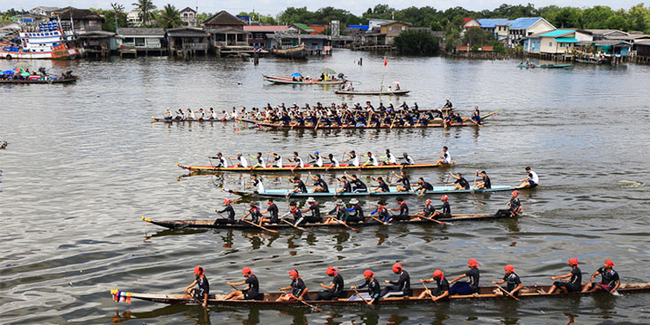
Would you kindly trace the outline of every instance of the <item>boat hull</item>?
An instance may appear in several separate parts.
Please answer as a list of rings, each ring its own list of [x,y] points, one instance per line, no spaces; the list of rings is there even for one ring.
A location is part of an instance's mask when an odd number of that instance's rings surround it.
[[[345,165],[338,167],[330,167],[330,164],[326,164],[322,167],[307,165],[301,168],[295,168],[294,170],[295,165],[290,165],[280,168],[269,165],[264,168],[259,167],[255,168],[251,167],[247,168],[237,167],[229,167],[199,166],[185,166],[177,163],[178,167],[195,172],[242,172],[249,173],[253,172],[258,173],[288,173],[306,171],[329,171],[333,172],[340,171],[348,171],[350,170],[361,171],[392,170],[403,169],[417,169],[428,168],[447,167],[449,164],[436,165],[431,163],[420,163],[422,164],[406,165],[391,165],[369,166],[358,167]]]
[[[333,190],[323,193],[289,193],[289,191],[284,189],[269,190],[259,193],[256,191],[244,191],[228,190],[230,193],[241,196],[275,197],[359,197],[363,196],[368,197],[397,196],[402,196],[417,195],[420,193],[411,191],[407,192],[398,192],[395,187],[391,187],[391,192],[369,192],[347,193],[340,193],[336,194]],[[507,191],[511,191],[516,188],[512,186],[499,185],[493,186],[489,189],[478,189],[471,187],[469,189],[453,190],[454,186],[436,186],[432,191],[425,191],[425,194],[431,195],[434,194],[457,194],[478,193]]]
[[[76,49],[68,49],[63,51],[37,52],[17,52],[0,50],[0,58],[5,59],[64,59],[75,59],[79,55],[79,51]]]
[[[0,80],[0,84],[69,84],[74,83],[79,79],[76,77],[68,77],[70,78],[51,80]]]
[[[370,95],[383,96],[401,96],[406,95],[411,91],[409,90],[397,90],[395,91],[335,91],[336,94],[344,95],[348,95],[352,96],[357,95],[365,95],[372,96]]]
[[[347,82],[347,80],[343,79],[331,81],[326,81],[315,79],[311,79],[295,80],[291,77],[287,77],[271,76],[263,75],[263,80],[275,84],[282,84],[305,85],[310,85],[314,84],[319,85],[338,85],[343,84]]]

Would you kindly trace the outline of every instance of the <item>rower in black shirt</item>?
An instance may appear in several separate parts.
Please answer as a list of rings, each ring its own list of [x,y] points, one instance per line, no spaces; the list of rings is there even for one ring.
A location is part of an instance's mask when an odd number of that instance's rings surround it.
[[[441,200],[443,203],[442,210],[440,211],[435,211],[432,216],[434,219],[445,218],[450,218],[452,217],[451,212],[450,204],[449,204],[447,195],[442,195]]]
[[[470,185],[468,181],[459,173],[455,175],[451,172],[449,172],[452,177],[456,179],[456,181],[455,182],[446,184],[448,186],[456,184],[452,189],[453,191],[458,190],[465,190],[470,189]]]
[[[469,271],[456,277],[449,282],[450,284],[455,282],[467,276],[469,279],[468,281],[455,283],[450,289],[450,295],[460,294],[461,295],[468,295],[479,292],[479,288],[480,272],[478,268],[480,264],[474,259],[469,259],[467,265],[470,269]]]
[[[582,292],[587,292],[604,291],[609,293],[613,295],[620,286],[620,278],[618,273],[613,269],[614,263],[610,260],[606,260],[603,266],[594,272],[591,277],[590,282],[583,287]],[[595,277],[599,275],[601,276],[601,283],[595,282]]]
[[[350,222],[361,222],[365,221],[364,211],[363,210],[361,206],[361,205],[357,199],[354,198],[349,201],[350,205],[352,205],[352,208],[348,209],[347,208],[348,212],[354,212],[348,218],[349,223]]]
[[[510,211],[511,217],[515,217],[518,216],[522,209],[522,207],[520,201],[518,197],[518,190],[514,190],[512,193],[512,197],[508,203],[506,204],[510,207]]]
[[[422,217],[430,218],[436,212],[435,208],[432,204],[432,200],[428,198],[425,202],[425,205],[423,210],[415,213],[414,216],[417,217],[424,216]]]
[[[319,223],[323,222],[323,220],[320,213],[320,209],[317,202],[316,201],[313,197],[309,197],[306,201],[309,205],[310,206],[306,209],[301,211],[301,213],[305,213],[311,211],[311,216],[309,216],[305,217],[305,221],[309,223]]]
[[[433,274],[433,278],[427,279],[420,279],[420,283],[427,283],[435,281],[438,287],[434,290],[427,289],[422,292],[418,297],[418,299],[423,299],[428,295],[432,296],[432,299],[434,302],[448,297],[450,288],[449,283],[445,277],[443,272],[440,270],[435,270]]]
[[[304,218],[300,209],[298,209],[297,204],[296,202],[290,202],[290,213],[294,220],[294,224],[297,225],[301,224],[303,222]]]
[[[234,209],[231,204],[233,202],[229,199],[224,199],[223,203],[225,207],[223,210],[219,211],[216,208],[214,211],[220,214],[226,212],[227,212],[227,218],[216,219],[214,224],[231,224],[235,223],[235,213]]]
[[[491,183],[490,179],[487,175],[486,171],[481,171],[480,174],[481,178],[482,176],[482,181],[476,183],[476,189],[491,189]],[[476,176],[480,175],[479,174],[478,169],[476,172]]]
[[[297,193],[308,193],[308,191],[303,181],[297,176],[296,176],[291,180],[289,180],[290,183],[294,183],[295,188],[292,190],[288,192],[288,194]]]
[[[507,283],[506,289],[513,297],[518,297],[520,291],[523,287],[522,283],[519,276],[515,273],[513,265],[506,265],[504,269],[505,269],[505,276],[500,280],[496,281],[492,281],[492,284],[499,285],[503,283]],[[500,286],[494,290],[494,294],[499,295],[509,295],[503,292],[503,290]]]
[[[308,291],[308,289],[299,275],[297,270],[292,270],[288,272],[292,281],[290,286],[279,288],[280,292],[281,291],[291,290],[291,293],[285,293],[276,299],[277,302],[283,301],[302,300],[304,296]]]
[[[358,178],[355,174],[351,175],[347,174],[345,171],[345,175],[350,178],[352,187],[352,192],[355,193],[363,193],[368,192],[368,189],[365,183]]]
[[[378,217],[378,219],[385,223],[390,221],[391,217],[385,205],[385,201],[379,201],[377,204],[377,210],[370,215],[377,213]]]
[[[410,181],[408,175],[405,174],[404,171],[401,171],[400,175],[397,175],[393,170],[393,175],[395,175],[397,179],[395,182],[391,183],[391,185],[397,185],[396,189],[397,189],[398,192],[407,192],[411,190]],[[401,186],[396,184],[401,183]]]
[[[400,275],[398,281],[393,281],[385,280],[385,283],[390,285],[384,288],[381,293],[380,297],[384,298],[394,296],[404,296],[409,297],[412,293],[410,286],[410,277],[407,271],[403,269],[401,263],[395,263],[392,268],[393,273]]]
[[[569,273],[557,276],[552,276],[550,280],[563,279],[569,279],[566,281],[558,281],[554,282],[547,292],[542,291],[539,293],[546,294],[551,294],[558,290],[562,293],[573,292],[580,292],[582,289],[582,275],[581,271],[578,266],[578,258],[572,258],[568,260],[568,265],[573,269]]]
[[[253,202],[251,202],[249,211],[243,216],[241,220],[243,221],[244,220],[250,215],[253,223],[261,223],[262,219],[261,221],[262,216],[257,205],[257,203]]]
[[[424,195],[426,191],[431,191],[433,190],[433,186],[429,183],[424,181],[424,180],[421,176],[418,180],[418,187],[414,189],[414,192],[419,192],[418,195],[418,196],[422,196]]]
[[[393,214],[392,219],[399,221],[403,221],[408,220],[410,219],[409,214],[409,210],[408,206],[404,200],[400,197],[399,196],[396,200],[399,206],[398,208],[389,209],[392,211],[399,211],[399,215],[394,215]]]
[[[267,218],[263,218],[262,222],[276,224],[280,222],[278,214],[279,214],[278,208],[277,206],[271,198],[267,199],[267,208],[266,210],[261,212],[261,214],[264,214],[269,213],[271,217]]]
[[[352,187],[350,182],[349,181],[345,175],[338,180],[342,183],[342,188],[341,188],[335,192],[336,194],[345,193],[351,193],[352,191]]]
[[[326,290],[319,292],[315,300],[331,300],[339,298],[345,298],[346,294],[344,290],[344,282],[343,277],[336,272],[338,270],[331,266],[326,269],[326,274],[332,278],[332,282],[329,286],[322,283],[318,284]]]
[[[248,267],[244,267],[242,271],[242,276],[246,278],[244,281],[238,282],[227,282],[227,284],[231,286],[248,285],[247,289],[240,290],[236,290],[229,293],[223,300],[255,300],[259,295],[259,282],[257,277],[253,274],[252,270]]]
[[[320,174],[317,174],[313,177],[310,171],[309,176],[314,182],[312,186],[314,186],[312,193],[325,193],[329,192],[328,184],[323,180]]]
[[[209,294],[209,283],[207,278],[204,274],[204,269],[198,264],[194,269],[194,273],[195,279],[184,291],[191,296],[198,300],[202,302],[202,306],[206,308]],[[198,285],[198,287],[194,288],[195,285]]]
[[[390,188],[388,184],[382,179],[384,178],[380,176],[377,178],[371,177],[371,180],[377,182],[378,184],[379,185],[370,192],[382,192],[386,193],[390,192]]]
[[[367,286],[368,288],[370,300],[367,300],[366,304],[371,305],[380,300],[381,288],[379,283],[374,277],[375,273],[370,270],[366,270],[363,274],[365,281],[364,283],[358,286],[352,286],[351,289],[353,290],[365,288]]]

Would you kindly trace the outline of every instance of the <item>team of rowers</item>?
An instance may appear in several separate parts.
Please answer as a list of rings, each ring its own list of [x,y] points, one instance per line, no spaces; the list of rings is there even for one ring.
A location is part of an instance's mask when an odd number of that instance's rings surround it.
[[[362,300],[369,305],[374,304],[387,297],[399,297],[423,299],[429,297],[434,301],[445,299],[455,295],[477,295],[481,293],[479,284],[480,276],[479,263],[474,259],[469,259],[467,263],[469,270],[448,281],[442,270],[435,270],[430,278],[418,280],[425,288],[418,297],[413,296],[410,274],[405,269],[401,263],[395,263],[390,270],[397,276],[397,281],[383,280],[386,285],[383,289],[372,270],[364,270],[363,275],[364,281],[358,285],[349,287],[357,293],[348,298],[346,293],[344,280],[338,269],[331,266],[326,269],[325,274],[333,279],[329,284],[318,283],[325,290],[319,291],[314,300],[334,300],[338,299],[357,300]],[[572,258],[567,262],[571,269],[568,273],[551,277],[551,280],[565,280],[554,282],[548,291],[538,290],[539,294],[567,293],[572,292],[591,292],[600,291],[614,294],[620,285],[620,278],[617,272],[613,269],[614,263],[609,259],[604,262],[603,266],[592,272],[590,282],[582,284],[582,273],[578,266],[578,258]],[[248,266],[242,269],[243,282],[226,282],[226,284],[234,287],[246,285],[244,289],[237,289],[227,294],[222,300],[256,300],[261,298],[260,284],[258,278]],[[513,265],[507,265],[503,268],[505,272],[503,278],[490,282],[495,286],[493,290],[494,295],[511,297],[516,300],[523,286],[520,276],[516,273]],[[279,288],[283,293],[276,301],[299,301],[310,300],[305,296],[309,290],[296,269],[288,272],[291,281],[288,286]],[[208,279],[205,274],[205,270],[199,265],[194,268],[195,281],[190,284],[184,291],[206,307],[210,290]],[[356,290],[365,288],[368,290],[367,298]],[[436,288],[429,289],[425,283],[436,283]],[[597,276],[601,276],[600,282],[595,281]],[[507,287],[501,287],[505,283]]]
[[[348,202],[349,206],[342,200],[337,200],[335,207],[326,213],[322,213],[319,204],[313,197],[309,197],[306,202],[309,206],[301,210],[296,202],[289,202],[289,211],[280,216],[278,208],[273,199],[267,199],[267,207],[263,212],[256,202],[252,202],[243,217],[237,220],[234,208],[230,199],[224,199],[224,210],[213,210],[223,217],[215,220],[215,224],[234,224],[240,222],[248,223],[262,228],[263,224],[278,224],[282,222],[298,226],[304,225],[308,223],[321,224],[337,224],[348,225],[352,223],[366,222],[377,222],[383,224],[387,224],[393,221],[401,222],[406,221],[418,221],[424,219],[441,224],[446,224],[437,219],[452,217],[448,195],[443,195],[440,199],[442,203],[440,211],[436,209],[431,199],[427,199],[423,209],[411,215],[409,205],[401,198],[396,198],[397,207],[389,208],[385,201],[378,201],[376,209],[369,214],[365,213],[359,201],[353,198]],[[521,212],[522,206],[516,189],[507,203],[511,217],[517,217]],[[302,215],[308,213],[310,215]]]
[[[443,120],[445,126],[463,124],[467,121],[461,117],[459,113],[454,113],[452,103],[448,99],[446,104],[441,108],[432,110],[420,110],[416,102],[411,108],[405,102],[396,109],[391,103],[386,108],[381,102],[376,109],[368,100],[364,108],[358,102],[353,106],[348,106],[345,102],[337,106],[334,102],[328,107],[318,103],[313,106],[306,104],[303,108],[295,104],[291,107],[286,107],[283,102],[280,106],[273,107],[269,104],[263,108],[253,108],[249,111],[245,106],[239,111],[233,107],[231,113],[224,110],[219,114],[213,108],[205,109],[201,108],[197,111],[178,109],[175,115],[168,109],[163,112],[165,119],[206,121],[213,120],[242,120],[242,119],[275,123],[287,126],[319,126],[328,127],[332,126],[339,127],[347,126],[364,127],[379,127],[408,126],[415,127],[428,125],[431,120],[438,118]],[[476,125],[483,125],[479,109],[477,105],[468,121]]]

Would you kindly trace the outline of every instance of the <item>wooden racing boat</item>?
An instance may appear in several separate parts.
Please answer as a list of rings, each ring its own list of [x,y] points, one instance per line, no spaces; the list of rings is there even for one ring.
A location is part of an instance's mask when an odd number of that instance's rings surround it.
[[[280,168],[267,165],[264,168],[260,167],[255,168],[251,167],[246,168],[233,166],[227,167],[201,166],[187,166],[179,164],[175,164],[180,168],[195,172],[220,172],[271,173],[287,173],[307,171],[328,171],[332,172],[352,170],[357,171],[372,171],[389,170],[408,169],[437,168],[450,166],[450,164],[435,165],[434,163],[419,163],[412,165],[387,165],[373,166],[369,165],[357,167],[349,165],[340,164],[340,167],[330,167],[332,164],[325,164],[321,167],[310,165],[305,165],[301,168],[295,168],[296,165],[286,165]]]
[[[162,118],[151,116],[152,122],[177,123],[186,123],[184,122],[192,123],[190,122],[205,123],[225,122],[236,121],[233,119],[227,119],[223,118],[219,119],[205,119],[201,120],[197,119],[184,119],[180,120],[172,118],[166,119],[168,118]]]
[[[231,224],[216,224],[214,220],[153,220],[149,218],[142,217],[143,221],[163,227],[173,229],[261,229],[249,223],[242,222],[238,222]],[[495,214],[455,214],[448,218],[436,219],[441,222],[446,222],[483,221],[510,218],[511,216],[509,209],[498,210]],[[336,223],[332,224],[318,223],[308,223],[299,225],[302,227],[311,228],[346,228],[343,224]],[[435,222],[424,219],[418,220],[408,220],[402,221],[394,220],[386,225],[423,224],[431,224]],[[370,217],[364,222],[349,223],[350,227],[373,226],[383,225]],[[263,224],[263,228],[274,229],[296,229],[291,225],[283,222],[276,224]]]
[[[396,90],[388,91],[390,90],[378,91],[349,91],[339,90],[334,92],[336,93],[334,94],[347,95],[375,95],[382,96],[386,95],[391,96],[402,96],[407,94],[411,91],[409,90]]]
[[[263,75],[263,80],[269,82],[276,84],[284,84],[307,85],[315,84],[320,85],[336,85],[343,84],[347,82],[345,79],[329,80],[328,81],[315,79],[312,78],[308,79],[303,78],[302,80],[296,79],[292,77],[273,76]]]
[[[29,79],[0,79],[0,84],[68,84],[75,83],[79,78],[75,76],[68,76],[64,78],[53,78],[47,77],[49,78]]]
[[[353,193],[349,192],[336,194],[332,188],[329,192],[313,193],[288,193],[291,191],[284,189],[267,189],[262,193],[255,191],[249,191],[225,190],[230,193],[241,196],[275,197],[336,197],[367,196],[371,197],[392,196],[397,196],[418,195],[419,192],[410,191],[408,192],[398,192],[396,187],[390,187],[390,192],[361,192]],[[471,187],[468,189],[453,190],[454,186],[434,186],[433,190],[425,191],[425,194],[451,194],[492,192],[505,191],[512,191],[516,187],[503,185],[494,185],[489,189],[478,189]]]
[[[254,300],[223,300],[226,294],[211,294],[208,298],[208,304],[212,306],[247,307],[251,306],[276,308],[290,306],[307,307],[302,302],[294,301],[278,302],[274,301],[281,295],[280,291],[270,293],[262,293]],[[136,299],[158,303],[181,305],[198,305],[197,300],[190,297],[186,294],[148,294],[125,292],[112,289],[111,294],[114,301],[130,303],[132,299]],[[306,293],[304,299],[309,305],[328,306],[357,306],[366,304],[364,300],[352,290],[345,290],[342,298],[331,300],[314,300],[318,293],[310,291]],[[525,286],[520,290],[519,299],[547,298],[587,296],[594,295],[606,295],[606,293],[593,293],[589,292],[583,293],[576,292],[570,293],[556,293],[548,295],[540,294],[539,290],[547,291],[550,287],[545,285],[535,285],[533,286]],[[491,286],[487,287],[480,287],[480,293],[476,295],[453,295],[448,298],[439,301],[440,304],[449,301],[478,300],[507,300],[512,298],[506,295],[496,295],[492,292],[497,288]],[[412,287],[413,295],[409,297],[390,297],[380,299],[376,304],[400,304],[433,303],[429,295],[423,299],[416,299],[425,289]],[[650,283],[630,283],[621,284],[617,292],[622,293],[638,293],[650,291]],[[367,292],[359,290],[363,296],[367,301]],[[433,290],[434,286],[430,284],[429,288]]]
[[[259,127],[262,127],[274,129],[289,129],[291,130],[296,129],[329,130],[354,129],[409,129],[432,128],[443,128],[444,126],[441,119],[430,120],[428,125],[416,125],[412,126],[408,125],[403,125],[359,126],[344,124],[341,126],[335,124],[327,125],[320,124],[317,128],[313,125],[287,125],[280,123],[276,123],[265,121],[242,119],[243,122],[254,124]],[[478,126],[469,119],[471,118],[463,118],[463,124],[452,124],[446,127],[457,127]],[[483,123],[485,119],[497,114],[498,110],[484,115],[481,118]]]

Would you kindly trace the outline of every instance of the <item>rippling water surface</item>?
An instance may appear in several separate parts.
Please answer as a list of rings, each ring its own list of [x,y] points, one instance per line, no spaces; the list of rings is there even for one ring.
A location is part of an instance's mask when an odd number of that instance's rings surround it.
[[[342,50],[330,58],[297,62],[263,59],[258,66],[235,59],[200,59],[192,61],[157,58],[101,61],[29,62],[33,68],[44,66],[58,73],[69,68],[82,78],[75,86],[2,86],[0,112],[0,140],[10,142],[6,150],[0,150],[0,216],[3,222],[0,279],[0,319],[7,324],[111,323],[138,324],[213,323],[278,324],[452,324],[467,323],[540,324],[649,323],[648,294],[511,301],[459,302],[430,305],[326,308],[322,314],[303,309],[217,309],[207,313],[197,306],[169,306],[138,301],[128,305],[111,302],[110,289],[150,293],[178,293],[193,280],[192,269],[197,263],[205,266],[213,293],[230,291],[225,281],[239,281],[242,266],[251,266],[261,280],[262,290],[270,291],[289,283],[287,271],[296,267],[312,290],[328,280],[323,270],[330,265],[339,267],[348,284],[360,282],[365,269],[374,269],[379,279],[394,278],[389,266],[400,260],[415,282],[442,268],[450,278],[465,271],[468,257],[481,261],[482,284],[501,277],[504,264],[514,264],[525,284],[550,284],[549,276],[567,273],[566,259],[579,256],[586,279],[607,258],[613,259],[624,282],[648,282],[650,235],[648,183],[650,131],[649,66],[623,65],[615,68],[580,66],[567,70],[518,70],[515,61],[473,61],[438,58],[389,58],[385,69],[379,56]],[[370,227],[357,232],[318,230],[312,233],[283,231],[276,235],[251,231],[167,231],[140,221],[143,215],[156,219],[213,219],[226,194],[219,187],[242,188],[242,179],[237,175],[189,177],[174,164],[208,164],[207,157],[219,151],[230,154],[275,151],[282,153],[318,151],[340,155],[344,150],[409,152],[417,161],[433,161],[443,144],[449,146],[457,166],[452,170],[468,174],[487,169],[494,184],[517,185],[528,164],[541,176],[541,188],[521,193],[525,214],[520,220],[457,224],[449,227],[421,226]],[[476,104],[485,112],[499,109],[499,114],[484,127],[446,130],[300,131],[263,131],[240,124],[151,124],[149,118],[168,108],[204,108],[259,107],[266,104],[316,103],[380,101],[375,97],[349,98],[335,95],[332,88],[265,85],[260,74],[317,74],[324,66],[347,74],[358,89],[369,89],[398,80],[413,95],[384,101],[416,103],[423,108],[440,106],[447,97],[467,116]],[[458,213],[489,213],[503,207],[510,193],[451,196],[452,208]],[[412,178],[423,176],[437,186],[447,180],[446,170],[424,170],[411,173]],[[287,177],[265,177],[267,188],[287,188]],[[416,209],[425,199],[408,198],[411,209]],[[16,62],[0,61],[2,71]],[[365,199],[366,210],[377,202]],[[237,204],[236,211],[243,211],[246,204]],[[326,211],[333,203],[324,200]],[[280,201],[281,212],[288,202]]]

